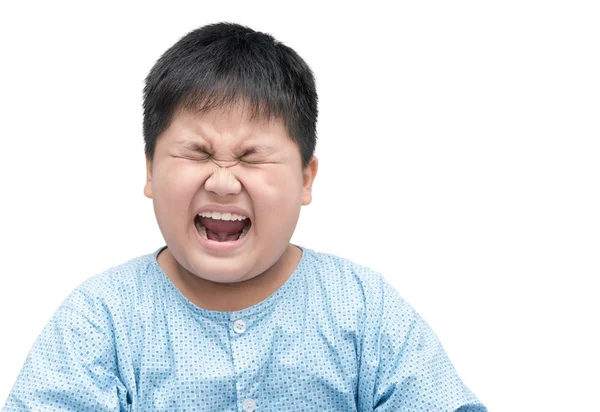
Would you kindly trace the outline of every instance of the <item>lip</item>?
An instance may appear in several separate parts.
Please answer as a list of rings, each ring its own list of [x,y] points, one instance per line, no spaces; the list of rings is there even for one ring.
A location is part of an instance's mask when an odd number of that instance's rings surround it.
[[[196,210],[193,217],[195,218],[198,214],[207,211],[213,211],[223,213],[227,213],[227,212],[245,216],[249,218],[252,223],[253,220],[249,212],[239,207],[231,205],[223,205],[211,204],[202,207]]]

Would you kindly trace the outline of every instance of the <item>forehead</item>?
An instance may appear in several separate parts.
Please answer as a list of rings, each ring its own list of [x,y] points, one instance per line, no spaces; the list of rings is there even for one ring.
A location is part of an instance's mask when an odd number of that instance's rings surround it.
[[[195,141],[200,140],[212,144],[231,142],[239,143],[246,141],[258,142],[262,144],[281,145],[292,141],[287,132],[283,119],[279,118],[253,118],[252,113],[243,106],[236,105],[204,111],[179,110],[174,115],[170,125],[164,133],[165,137],[172,141]]]

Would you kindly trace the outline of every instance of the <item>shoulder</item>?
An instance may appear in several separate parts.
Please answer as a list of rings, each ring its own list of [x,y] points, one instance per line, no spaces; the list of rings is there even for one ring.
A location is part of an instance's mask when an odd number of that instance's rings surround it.
[[[477,399],[461,381],[449,360],[436,335],[425,321],[408,302],[401,297],[399,292],[386,281],[383,275],[365,266],[332,254],[310,251],[309,256],[314,268],[315,277],[329,296],[335,296],[329,306],[340,323],[350,318],[361,319],[358,323],[359,338],[356,346],[360,379],[358,390],[359,409],[384,411],[399,410],[404,406],[411,410],[454,410],[461,405],[479,405]],[[475,407],[477,411],[486,410]]]
[[[346,258],[329,253],[321,252],[309,249],[305,249],[307,253],[307,259],[313,270],[324,277],[323,281],[327,283],[348,282],[356,282],[365,287],[369,292],[374,291],[379,289],[384,281],[382,275],[368,267],[364,266]]]
[[[55,312],[34,343],[7,401],[9,406],[40,410],[44,404],[71,410],[99,410],[99,405],[115,410],[125,403],[125,390],[120,378],[120,372],[131,360],[132,349],[128,342],[129,331],[133,324],[136,296],[144,279],[156,277],[147,275],[153,270],[152,261],[154,254],[134,258],[123,264],[116,266],[86,280],[73,290]]]
[[[119,294],[125,293],[129,294],[135,291],[146,278],[146,274],[154,270],[155,258],[155,254],[148,254],[131,259],[126,262],[108,269],[97,275],[90,277],[79,285],[74,291],[92,297],[102,298],[109,301]]]
[[[87,279],[73,290],[58,309],[56,315],[61,319],[84,315],[107,319],[111,322],[123,320],[134,310],[139,299],[146,289],[147,284],[155,280],[157,276],[152,276],[156,270],[155,252],[134,258],[126,262],[108,269],[101,273]]]
[[[371,302],[379,301],[382,305],[385,299],[404,302],[396,290],[389,285],[382,274],[368,267],[343,257],[329,253],[320,252],[309,249],[305,249],[308,255],[307,259],[312,270],[323,286],[331,288],[344,288],[345,291],[353,291],[358,293]]]
[[[330,302],[329,308],[346,316],[350,313],[358,314],[361,319],[361,335],[370,343],[385,344],[392,347],[400,348],[404,339],[419,324],[424,321],[411,305],[401,297],[400,293],[388,283],[382,274],[366,266],[357,263],[349,259],[332,254],[308,250],[308,257],[312,266],[313,280],[318,289],[313,293],[324,293]]]
[[[316,293],[324,293],[335,303],[332,307],[340,311],[360,312],[367,326],[365,332],[377,333],[380,324],[390,322],[389,316],[390,312],[394,312],[395,317],[399,315],[409,321],[414,319],[415,314],[412,308],[386,280],[382,274],[368,267],[343,257],[332,254],[306,249],[308,255],[307,259],[311,274],[310,280],[317,289]]]

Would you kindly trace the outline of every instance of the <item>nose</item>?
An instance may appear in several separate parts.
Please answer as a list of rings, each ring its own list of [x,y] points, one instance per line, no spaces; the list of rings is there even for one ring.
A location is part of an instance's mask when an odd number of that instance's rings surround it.
[[[214,193],[220,196],[225,196],[229,194],[238,194],[241,190],[241,184],[234,174],[231,168],[239,162],[236,162],[230,166],[222,167],[215,162],[215,167],[212,174],[206,181],[204,185],[206,190]]]

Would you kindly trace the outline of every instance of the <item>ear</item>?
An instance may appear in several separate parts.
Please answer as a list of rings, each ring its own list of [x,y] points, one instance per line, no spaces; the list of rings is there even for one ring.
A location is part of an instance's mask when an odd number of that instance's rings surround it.
[[[146,183],[143,190],[145,196],[151,199],[152,197],[152,163],[151,159],[147,156],[146,157]]]
[[[314,155],[309,164],[304,168],[303,172],[303,176],[302,201],[302,205],[307,205],[311,203],[312,199],[312,185],[317,174],[318,168],[318,160]]]

